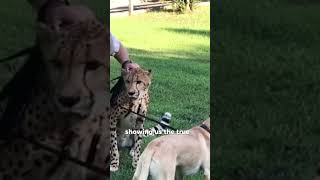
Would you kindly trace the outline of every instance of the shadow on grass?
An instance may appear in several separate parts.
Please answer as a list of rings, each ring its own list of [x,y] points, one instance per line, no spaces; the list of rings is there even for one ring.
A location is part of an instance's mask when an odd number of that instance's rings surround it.
[[[170,51],[166,50],[162,51],[150,51],[134,48],[129,48],[130,55],[136,58],[136,60],[147,60],[145,61],[151,64],[153,60],[158,61],[156,60],[167,61],[168,63],[172,62],[176,62],[183,65],[184,64],[192,63],[203,64],[209,64],[210,58],[210,51],[209,47],[196,45],[198,46],[194,46],[194,48],[195,52],[191,52],[187,50],[184,51],[180,50],[175,50]]]
[[[152,91],[152,105],[149,113],[153,112],[152,108],[155,108],[160,111],[165,111],[168,109],[174,109],[176,115],[179,114],[179,119],[185,120],[192,123],[196,119],[205,119],[208,115],[209,99],[205,97],[209,97],[209,79],[210,73],[209,54],[201,56],[192,55],[182,56],[186,53],[182,51],[168,52],[159,52],[149,51],[132,48],[129,51],[133,61],[137,62],[143,69],[152,69],[155,80],[151,88],[158,90]],[[197,112],[189,112],[193,109],[197,109]],[[114,74],[112,78],[117,76],[119,74]],[[189,100],[186,100],[185,97],[189,97]],[[163,103],[167,106],[162,107]],[[165,94],[166,98],[162,98]],[[201,97],[198,96],[202,93]]]
[[[174,13],[176,12],[172,9],[157,8],[151,8],[153,9],[149,9],[148,12],[161,12],[170,13]]]
[[[210,37],[210,31],[208,30],[197,30],[193,29],[181,28],[163,28],[167,31],[181,34],[198,35],[201,36]]]

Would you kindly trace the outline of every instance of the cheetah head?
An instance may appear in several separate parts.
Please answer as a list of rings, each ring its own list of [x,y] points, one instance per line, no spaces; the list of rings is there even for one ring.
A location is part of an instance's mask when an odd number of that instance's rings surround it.
[[[40,24],[38,30],[38,39],[48,78],[48,84],[52,92],[52,101],[57,108],[59,112],[69,115],[84,118],[96,113],[97,109],[103,107],[104,103],[108,102],[107,97],[108,87],[109,65],[108,61],[109,57],[108,49],[109,37],[107,28],[94,18],[85,18],[85,19],[66,24]]]
[[[122,76],[124,81],[124,85],[126,93],[131,100],[135,100],[140,98],[149,91],[148,90],[148,89],[151,83],[151,70],[146,71],[140,68],[136,68],[138,69],[130,70],[122,70]]]

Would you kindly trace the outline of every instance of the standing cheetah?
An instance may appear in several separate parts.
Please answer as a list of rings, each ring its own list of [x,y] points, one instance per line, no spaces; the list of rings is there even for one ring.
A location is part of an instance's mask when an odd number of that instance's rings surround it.
[[[108,179],[107,175],[97,173],[75,163],[65,160],[63,155],[70,156],[87,163],[107,170],[108,166],[106,160],[109,153],[109,92],[109,55],[108,51],[109,37],[109,31],[104,25],[100,23],[89,9],[79,6],[67,6],[59,0],[50,0],[40,6],[33,4],[36,8],[41,7],[38,24],[36,45],[26,63],[0,93],[0,119],[1,123],[0,146],[0,180],[99,180]],[[52,153],[26,140],[27,138],[64,153],[60,155]],[[92,149],[91,144],[96,145]],[[90,153],[91,149],[95,153]],[[96,144],[92,143],[97,140]]]
[[[110,150],[111,159],[110,164],[110,171],[117,171],[119,167],[119,156],[118,147],[132,147],[131,152],[133,156],[132,166],[136,167],[140,155],[142,138],[144,136],[141,134],[137,134],[131,135],[125,134],[125,130],[129,129],[138,130],[143,130],[144,118],[135,114],[130,112],[131,111],[141,114],[145,116],[147,112],[148,102],[149,104],[149,98],[148,89],[151,83],[151,71],[146,71],[139,68],[130,71],[122,70],[122,75],[119,83],[116,85],[117,91],[112,93],[111,103],[110,124],[111,143]]]

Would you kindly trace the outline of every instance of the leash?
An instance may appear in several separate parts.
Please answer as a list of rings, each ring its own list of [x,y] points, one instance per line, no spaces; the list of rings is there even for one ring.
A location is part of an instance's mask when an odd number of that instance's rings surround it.
[[[127,110],[127,111],[142,117],[150,121],[160,124],[162,126],[164,126],[172,130],[176,131],[177,129],[169,125],[163,123],[157,120],[146,116],[133,111],[130,109],[126,108],[122,106],[118,106],[120,107],[126,110]],[[210,130],[208,126],[204,124],[201,124],[200,127],[207,131],[210,135]],[[138,111],[139,113],[139,110]]]
[[[148,120],[156,123],[161,125],[162,126],[166,127],[172,130],[176,131],[177,129],[169,125],[163,123],[157,120],[146,116],[133,111],[132,110],[122,106],[118,106],[126,110],[131,113],[135,114],[144,118]]]
[[[210,130],[207,125],[203,124],[201,124],[200,127],[204,129],[210,134]]]
[[[121,76],[119,76],[115,78],[110,81],[112,82],[121,78]]]
[[[95,172],[99,174],[105,175],[108,176],[110,175],[110,172],[105,169],[92,165],[90,163],[82,161],[76,158],[72,157],[66,153],[65,153],[64,149],[63,151],[60,151],[56,149],[43,144],[31,138],[26,138],[28,137],[21,136],[21,140],[22,139],[27,142],[38,147],[54,154],[58,156],[59,157],[58,162],[62,159],[67,160],[76,164],[82,166]],[[90,153],[88,157],[91,156]],[[92,151],[91,148],[90,151]],[[51,174],[50,172],[49,174]],[[107,159],[106,160],[107,162]]]
[[[29,47],[21,50],[12,55],[8,56],[9,57],[2,58],[0,59],[0,63],[3,63],[19,57],[29,54],[33,50],[35,46],[31,47]]]

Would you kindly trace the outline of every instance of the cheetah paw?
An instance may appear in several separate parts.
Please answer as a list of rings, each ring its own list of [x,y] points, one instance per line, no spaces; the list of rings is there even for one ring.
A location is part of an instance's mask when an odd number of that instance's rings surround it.
[[[134,150],[132,148],[129,153],[131,157],[132,156],[133,158],[134,154]]]
[[[132,164],[133,168],[136,168],[137,166],[137,162],[133,162]]]
[[[110,170],[111,172],[115,172],[118,171],[119,167],[115,165],[110,165]]]

